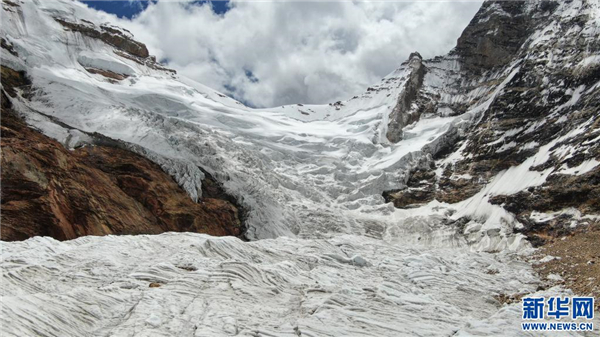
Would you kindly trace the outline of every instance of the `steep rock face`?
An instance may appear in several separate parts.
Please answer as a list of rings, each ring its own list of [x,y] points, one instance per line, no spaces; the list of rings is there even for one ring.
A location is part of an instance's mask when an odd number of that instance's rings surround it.
[[[494,67],[506,65],[510,62],[528,35],[529,21],[525,10],[526,4],[522,1],[486,1],[482,6],[471,22],[463,32],[457,41],[457,45],[451,54],[459,55],[464,69],[479,74]],[[544,2],[545,9],[548,2]]]
[[[390,142],[398,142],[402,137],[402,128],[417,121],[426,108],[424,102],[419,101],[419,92],[423,84],[423,80],[426,70],[422,62],[422,58],[420,54],[416,52],[409,55],[408,65],[410,72],[403,90],[400,94],[396,105],[390,115],[390,119],[386,136]]]
[[[6,92],[10,97],[15,97],[17,93],[14,89],[29,85],[30,81],[27,79],[25,71],[17,71],[8,67],[0,66],[0,70],[2,82],[3,95]],[[2,107],[11,107],[10,99],[3,97]]]
[[[104,25],[97,28],[93,23],[85,21],[81,23],[70,22],[60,18],[56,18],[56,21],[69,30],[83,34],[89,37],[101,40],[108,44],[113,46],[131,55],[141,58],[145,58],[149,57],[149,53],[145,45],[132,39],[132,37],[127,35],[124,31],[115,27],[106,26]]]
[[[460,38],[450,57],[457,57],[466,93],[492,89],[493,93],[487,96],[486,108],[478,112],[479,117],[446,153],[438,155],[428,168],[419,167],[412,170],[405,189],[384,193],[384,197],[399,207],[414,207],[435,200],[454,204],[462,201],[483,208],[490,204],[501,207],[514,216],[518,225],[514,229],[528,235],[534,244],[542,244],[548,234],[564,234],[579,224],[586,225],[598,220],[598,175],[600,171],[600,62],[600,31],[596,14],[597,3],[586,1],[554,2],[519,2],[487,1],[482,7]]]
[[[180,231],[240,236],[243,228],[240,219],[240,210],[229,201],[212,197],[207,193],[200,203],[193,202],[177,184],[155,164],[144,158],[122,149],[103,146],[87,146],[71,151],[66,149],[59,143],[27,127],[16,115],[2,108],[2,229],[1,236],[4,241],[22,240],[35,236],[50,236],[60,240],[72,239],[85,235],[128,234],[156,234],[168,231]]]
[[[200,203],[194,202],[159,166],[140,156],[124,149],[110,146],[86,146],[70,151],[61,144],[28,127],[11,109],[12,105],[9,96],[15,97],[17,90],[24,90],[29,83],[24,73],[2,66],[2,131],[1,135],[2,163],[1,239],[7,241],[22,240],[35,236],[50,236],[60,240],[72,239],[85,235],[128,234],[156,234],[168,231],[180,231],[239,236],[243,233],[242,214],[234,199],[223,191],[220,185],[209,176],[205,180],[207,185]]]
[[[155,56],[150,55],[145,44],[134,40],[129,32],[119,27],[104,24],[98,25],[83,19],[78,22],[73,22],[60,18],[55,18],[55,21],[62,25],[67,30],[75,33],[79,33],[90,38],[99,40],[115,48],[114,53],[119,56],[128,60],[133,61],[140,65],[148,67],[155,70],[164,71],[175,74],[175,70],[164,67],[157,62]],[[108,69],[97,69],[92,65],[90,68],[89,64],[86,68],[90,73],[99,74],[113,80],[121,80],[127,77],[128,74]]]

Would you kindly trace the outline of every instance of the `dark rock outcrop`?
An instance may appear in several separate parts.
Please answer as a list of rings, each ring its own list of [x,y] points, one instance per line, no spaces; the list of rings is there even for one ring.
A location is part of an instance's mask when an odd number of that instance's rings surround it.
[[[530,188],[525,191],[510,195],[501,195],[490,198],[490,203],[500,205],[505,209],[515,214],[517,219],[525,226],[518,231],[529,237],[534,246],[542,245],[552,238],[570,233],[573,229],[571,225],[580,221],[580,214],[600,214],[600,166],[594,170],[585,174],[572,176],[562,174],[552,175],[547,182],[540,186]],[[533,211],[547,213],[563,213],[553,218],[546,220],[536,220],[532,215]]]
[[[89,73],[101,75],[108,79],[110,81],[115,82],[120,81],[128,77],[129,76],[124,74],[120,74],[107,70],[105,70],[87,67],[86,69]]]
[[[472,177],[451,177],[451,170],[445,170],[441,177],[437,177],[435,171],[435,165],[432,161],[429,168],[420,167],[410,172],[405,188],[398,190],[386,191],[382,194],[386,202],[392,202],[396,208],[408,208],[421,206],[431,201],[435,200],[452,204],[466,199],[474,195],[482,189],[483,185],[476,179]]]
[[[0,38],[0,47],[5,50],[11,54],[15,56],[18,56],[18,53],[14,50],[14,46],[9,42],[3,38]]]
[[[21,240],[34,236],[50,236],[60,240],[72,239],[85,235],[128,234],[156,234],[168,231],[184,231],[204,233],[215,235],[242,235],[241,211],[226,195],[215,181],[204,182],[219,192],[213,197],[207,195],[198,203],[193,202],[183,189],[157,165],[142,157],[126,150],[105,146],[87,146],[71,151],[66,149],[59,143],[26,126],[16,115],[3,107],[2,112],[2,196],[1,213],[2,217],[1,238],[6,241]]]
[[[108,26],[100,26],[99,29],[91,23],[85,22],[85,24],[76,23],[67,21],[60,18],[55,18],[56,21],[69,30],[78,32],[89,37],[101,40],[108,44],[113,46],[118,49],[140,58],[146,58],[150,56],[148,50],[144,44],[134,40],[122,31]]]
[[[24,71],[17,71],[5,66],[0,66],[0,71],[2,82],[2,86],[3,92],[6,92],[9,96],[14,97],[16,96],[16,89],[22,88],[31,84]],[[4,107],[10,107],[12,102],[7,98],[3,100],[2,105]]]
[[[525,3],[521,1],[486,1],[458,39],[456,48],[451,52],[460,56],[463,69],[479,74],[494,67],[506,65],[510,62],[529,34],[529,19],[524,11]]]
[[[158,62],[154,56],[150,55],[148,49],[144,44],[133,39],[129,32],[121,28],[104,25],[96,25],[93,23],[82,19],[79,23],[75,22],[67,21],[61,18],[55,18],[56,21],[68,30],[82,34],[88,37],[100,40],[109,45],[115,47],[114,53],[121,57],[156,70],[168,72],[174,75],[177,71],[165,67]],[[91,69],[91,72],[100,74],[112,80],[119,80],[123,78],[114,78],[125,76],[122,74],[117,74],[106,70],[97,70]],[[99,73],[101,71],[104,73]]]
[[[543,244],[553,237],[568,234],[580,224],[586,226],[594,222],[599,212],[599,166],[576,173],[580,165],[600,160],[600,142],[598,138],[600,127],[600,66],[596,59],[600,53],[600,40],[589,11],[595,8],[593,2],[584,1],[578,6],[571,2],[543,1],[508,2],[504,1],[486,1],[459,39],[456,47],[446,59],[459,63],[460,67],[458,75],[463,87],[451,88],[450,96],[461,97],[473,92],[487,92],[475,104],[489,100],[475,120],[454,143],[448,143],[445,150],[437,153],[429,168],[421,166],[412,170],[403,189],[384,192],[385,199],[398,207],[413,207],[435,200],[450,203],[456,203],[473,196],[504,171],[523,164],[527,172],[536,172],[546,176],[545,181],[525,186],[520,192],[504,195],[488,194],[489,202],[513,214],[523,228],[518,230],[528,236],[534,245]],[[514,184],[530,184],[518,176],[522,171],[514,170]],[[424,63],[429,66],[445,58],[441,57]],[[536,218],[539,213],[547,214],[543,220]]]
[[[408,65],[411,69],[409,77],[405,85],[403,90],[399,96],[397,102],[390,115],[386,137],[391,142],[397,142],[402,139],[402,129],[406,126],[418,121],[420,116],[426,108],[426,103],[424,99],[419,99],[419,92],[423,84],[423,80],[425,75],[426,69],[422,62],[422,57],[418,52],[414,52],[409,56]]]
[[[70,151],[61,144],[26,125],[11,108],[10,96],[15,97],[18,89],[26,88],[29,84],[25,72],[18,72],[2,66],[2,79],[1,173],[2,179],[1,202],[1,239],[7,241],[22,240],[35,236],[49,236],[61,240],[73,239],[85,235],[128,234],[156,234],[168,231],[184,231],[223,235],[241,236],[244,230],[243,221],[244,212],[234,198],[226,193],[219,184],[209,174],[203,183],[203,199],[198,203],[194,202],[180,186],[155,163],[122,147],[109,145],[119,142],[102,139],[98,142],[103,145],[90,145]]]

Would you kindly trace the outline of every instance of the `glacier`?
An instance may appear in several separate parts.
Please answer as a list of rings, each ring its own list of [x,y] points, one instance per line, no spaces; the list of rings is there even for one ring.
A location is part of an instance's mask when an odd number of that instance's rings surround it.
[[[180,74],[150,67],[120,55],[112,46],[61,26],[55,19],[119,25],[114,17],[93,11],[77,1],[19,1],[18,9],[2,9],[2,36],[11,42],[19,56],[3,53],[2,65],[28,72],[33,90],[12,102],[28,123],[71,148],[87,145],[89,135],[97,133],[125,142],[129,148],[159,164],[196,200],[201,199],[202,168],[216,178],[248,211],[246,236],[250,241],[187,233],[166,233],[161,235],[86,237],[64,242],[38,237],[22,242],[2,243],[2,328],[6,335],[17,336],[286,336],[521,335],[519,304],[501,305],[494,297],[502,294],[570,295],[568,289],[554,288],[535,293],[540,281],[532,270],[528,255],[533,250],[523,235],[512,232],[518,223],[510,213],[486,201],[495,192],[528,188],[499,176],[478,194],[456,205],[433,201],[419,208],[397,209],[383,201],[382,191],[404,187],[408,171],[432,156],[475,123],[520,67],[516,62],[500,72],[488,76],[500,84],[462,92],[459,62],[452,55],[422,62],[428,67],[422,90],[440,96],[443,103],[471,102],[465,113],[442,110],[425,116],[403,130],[404,138],[395,144],[386,139],[389,115],[412,72],[407,62],[361,95],[346,101],[322,105],[292,105],[267,109],[252,109]],[[125,79],[116,83],[86,71],[86,66],[125,75]],[[453,221],[465,215],[474,218],[463,231]],[[531,185],[543,181],[543,177],[527,177]],[[531,174],[528,163],[514,169]],[[459,150],[444,160],[462,156]]]
[[[355,235],[342,235],[329,239],[302,239],[281,237],[245,243],[235,238],[217,238],[199,234],[167,233],[155,236],[126,236],[84,237],[65,242],[39,236],[21,243],[3,245],[3,327],[7,335],[82,336],[299,336],[350,336],[475,335],[487,332],[502,335],[509,326],[497,323],[501,314],[515,321],[519,320],[520,308],[505,307],[500,310],[491,295],[500,292],[535,291],[536,280],[527,263],[511,257],[486,253],[473,254],[467,249],[395,242],[391,244],[381,240]],[[158,283],[161,287],[149,288],[150,282]]]

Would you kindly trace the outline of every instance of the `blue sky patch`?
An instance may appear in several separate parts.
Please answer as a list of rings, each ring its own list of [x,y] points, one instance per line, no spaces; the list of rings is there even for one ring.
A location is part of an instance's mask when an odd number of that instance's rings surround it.
[[[120,18],[125,18],[130,19],[145,10],[148,6],[150,2],[156,2],[156,0],[147,0],[129,1],[125,0],[115,1],[111,0],[107,1],[82,1],[80,1],[92,8],[116,15]],[[229,1],[210,1],[203,0],[199,1],[190,2],[190,5],[208,3],[210,3],[214,12],[221,15],[225,13],[229,10]]]

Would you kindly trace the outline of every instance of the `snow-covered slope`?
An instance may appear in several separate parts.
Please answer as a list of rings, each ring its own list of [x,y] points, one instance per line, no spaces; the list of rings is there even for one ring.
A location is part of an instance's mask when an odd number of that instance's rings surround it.
[[[518,328],[519,311],[516,306],[500,308],[493,295],[533,292],[537,281],[530,269],[515,253],[526,253],[531,245],[513,230],[521,225],[507,209],[489,203],[490,193],[515,192],[532,186],[548,176],[529,178],[522,185],[506,187],[505,174],[483,182],[481,191],[464,202],[448,203],[432,200],[416,208],[399,209],[384,201],[382,191],[404,189],[412,172],[435,161],[437,165],[469,160],[463,152],[468,134],[511,87],[524,69],[521,60],[509,60],[473,76],[460,52],[426,61],[413,54],[400,68],[356,98],[327,105],[295,105],[266,109],[252,109],[165,68],[143,52],[128,33],[110,25],[110,18],[92,11],[76,1],[37,1],[3,2],[1,34],[15,53],[3,52],[2,65],[27,72],[33,88],[12,102],[29,123],[70,147],[86,144],[86,134],[95,132],[129,143],[131,149],[160,164],[196,200],[201,198],[201,168],[211,173],[249,212],[247,220],[249,244],[233,238],[219,239],[189,234],[166,234],[158,236],[83,238],[63,243],[40,237],[20,243],[3,243],[3,328],[15,335],[236,335],[432,335],[501,334]],[[554,21],[564,16],[588,15],[586,35],[597,37],[598,3],[574,0],[555,9]],[[148,282],[163,283],[159,288],[148,288]],[[390,141],[390,129],[401,132]],[[532,39],[543,34],[532,28]],[[592,56],[580,62],[598,63]],[[528,11],[538,10],[533,1]]]

